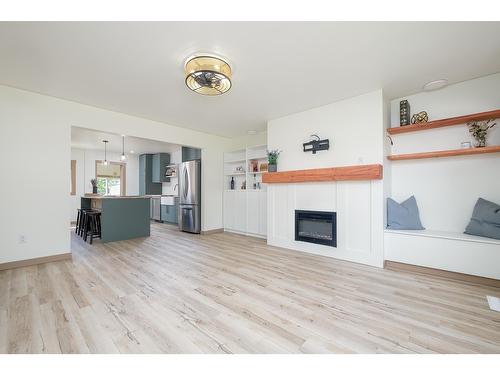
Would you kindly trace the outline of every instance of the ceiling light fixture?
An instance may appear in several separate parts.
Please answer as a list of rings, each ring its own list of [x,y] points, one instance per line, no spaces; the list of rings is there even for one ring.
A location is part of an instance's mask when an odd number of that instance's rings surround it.
[[[108,165],[107,156],[107,146],[108,140],[104,140],[102,141],[104,144],[104,160],[103,165],[106,166]]]
[[[122,135],[122,151],[121,158],[120,156],[121,161],[125,161],[126,160],[126,156],[124,150],[124,141],[125,137],[126,136]]]
[[[446,79],[440,79],[438,80],[432,81],[427,83],[423,86],[423,90],[426,91],[432,91],[440,89],[448,85],[448,80]]]
[[[185,64],[185,82],[188,88],[193,91],[200,94],[213,96],[222,94],[228,91],[232,86],[231,81],[232,73],[231,68],[226,61],[219,57],[207,55],[200,55],[189,58]]]

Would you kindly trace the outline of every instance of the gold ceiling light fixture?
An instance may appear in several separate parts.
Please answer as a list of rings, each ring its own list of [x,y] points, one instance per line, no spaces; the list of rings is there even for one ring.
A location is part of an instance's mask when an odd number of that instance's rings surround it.
[[[200,94],[213,96],[222,94],[228,91],[232,86],[231,82],[232,74],[231,68],[227,61],[219,57],[211,55],[198,55],[193,57],[188,58],[185,64],[185,82],[188,88],[193,91]]]

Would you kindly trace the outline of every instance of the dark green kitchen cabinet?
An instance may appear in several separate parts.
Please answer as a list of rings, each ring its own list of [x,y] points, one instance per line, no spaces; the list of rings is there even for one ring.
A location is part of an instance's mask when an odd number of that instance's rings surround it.
[[[139,156],[139,195],[162,195],[162,183],[153,183],[153,154],[143,154]]]
[[[187,161],[201,159],[201,149],[192,148],[188,147],[182,147],[182,162],[186,162]]]
[[[152,182],[155,183],[169,182],[170,178],[165,178],[165,171],[170,162],[170,154],[166,153],[158,153],[152,155]]]
[[[178,206],[177,204],[175,205],[161,205],[161,221],[175,224],[178,223],[178,219],[177,215],[178,211]]]

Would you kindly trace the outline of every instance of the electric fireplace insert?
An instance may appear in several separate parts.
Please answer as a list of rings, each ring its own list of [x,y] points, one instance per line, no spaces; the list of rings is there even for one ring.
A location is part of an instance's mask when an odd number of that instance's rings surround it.
[[[328,246],[337,247],[336,219],[336,212],[314,211],[295,210],[295,240],[298,241],[309,242]]]

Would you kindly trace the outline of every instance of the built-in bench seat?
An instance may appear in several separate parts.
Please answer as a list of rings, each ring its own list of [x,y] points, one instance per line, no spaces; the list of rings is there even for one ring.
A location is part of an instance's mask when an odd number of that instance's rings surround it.
[[[451,232],[427,230],[386,230],[384,232],[384,242],[385,260],[467,274],[496,279],[500,279],[500,240]]]

